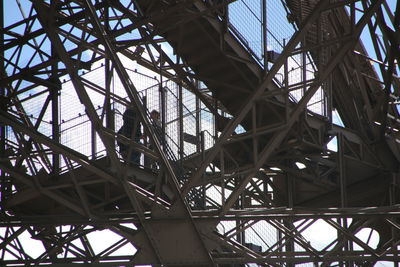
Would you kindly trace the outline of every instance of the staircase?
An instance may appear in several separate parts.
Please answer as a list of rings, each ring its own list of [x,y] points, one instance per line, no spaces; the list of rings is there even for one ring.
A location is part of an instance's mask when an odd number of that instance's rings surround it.
[[[380,128],[375,122],[381,120],[380,115],[379,106],[384,104],[383,85],[378,82],[380,79],[368,57],[368,54],[362,42],[359,39],[353,51],[347,55],[341,66],[333,72],[333,79],[335,82],[335,87],[333,91],[333,107],[337,109],[346,127],[358,131],[367,140],[373,142],[380,139]],[[338,7],[335,11],[328,14],[322,14],[321,18],[317,23],[310,26],[304,41],[306,45],[315,46],[336,38],[347,38],[352,32],[349,12],[343,7]],[[311,12],[318,2],[317,0],[308,1],[286,0],[286,4],[291,13],[289,17],[299,26]],[[311,51],[311,55],[314,61],[322,66],[326,63],[326,59],[330,54],[334,55],[338,47],[325,45],[322,48]],[[392,104],[388,111],[388,118],[398,118],[399,114],[398,111]],[[399,149],[391,145],[390,149],[395,153]],[[317,28],[320,27],[323,34],[318,35]],[[387,142],[392,143],[389,137]]]
[[[262,78],[263,69],[228,29],[224,31],[223,20],[206,2],[197,3],[175,11],[173,1],[157,1],[151,4],[147,1],[137,1],[144,14],[152,21],[155,32],[165,38],[193,71],[196,78],[203,81],[216,99],[234,116],[240,112],[243,102],[259,84]],[[346,102],[354,98],[342,93],[348,86],[339,85],[340,89],[335,91],[335,100],[334,105],[346,115],[345,124],[356,132],[338,127],[333,127],[323,118],[316,116],[306,116],[305,123],[307,130],[302,129],[300,124],[296,125],[291,132],[280,150],[283,154],[278,153],[266,164],[267,168],[279,163],[275,158],[291,151],[299,150],[303,154],[312,153],[309,166],[324,165],[325,171],[330,173],[329,177],[325,174],[314,174],[302,179],[296,179],[294,190],[298,196],[295,201],[295,205],[300,205],[308,203],[317,198],[329,198],[329,195],[336,194],[335,201],[317,202],[327,206],[338,206],[338,199],[337,194],[339,182],[337,178],[328,178],[338,176],[338,153],[332,152],[327,156],[321,149],[329,140],[329,136],[335,136],[340,132],[348,144],[360,148],[364,146],[363,138],[352,138],[363,132],[359,126],[359,121],[354,105],[350,105]],[[360,158],[351,154],[348,149],[347,171],[356,175],[347,181],[348,185],[362,183],[363,179],[371,179],[377,175],[377,171],[388,168],[392,168],[396,161],[389,157],[387,162],[383,165],[377,164],[381,160],[367,156]],[[267,105],[256,105],[256,114],[266,114],[257,121],[257,128],[267,127],[284,121],[285,110],[282,106],[284,100],[275,97],[275,101],[269,101]],[[251,141],[234,142],[225,148],[235,157],[237,164],[244,166],[251,164],[252,155],[245,147],[251,147]],[[302,1],[288,1],[288,5],[297,19],[306,17],[311,11],[313,7],[313,2],[309,5]],[[274,179],[281,192],[278,203],[284,204],[287,200],[284,178]],[[316,24],[307,33],[306,42],[317,43]],[[348,205],[360,206],[377,203],[381,200],[377,198],[366,202],[354,201]],[[378,157],[388,155],[387,145],[383,144],[376,148]],[[247,130],[251,130],[252,124],[251,115],[247,115],[241,125]],[[200,156],[193,156],[186,162],[196,166],[201,162]],[[343,81],[343,74],[339,68],[334,75],[334,81]],[[313,55],[315,62],[325,63],[326,51],[323,51],[321,59]],[[279,86],[275,83],[270,83],[267,90],[271,91],[278,90]],[[270,134],[265,134],[259,137],[261,144],[270,138]],[[373,191],[374,187],[367,187],[364,196]],[[321,23],[323,27],[329,28],[325,17]],[[220,162],[216,160],[212,163],[218,166]],[[157,16],[162,9],[164,16]],[[383,180],[388,181],[389,177],[384,175]],[[386,187],[385,183],[381,183],[382,188]],[[301,8],[297,3],[302,3]],[[358,49],[362,46],[360,42]]]

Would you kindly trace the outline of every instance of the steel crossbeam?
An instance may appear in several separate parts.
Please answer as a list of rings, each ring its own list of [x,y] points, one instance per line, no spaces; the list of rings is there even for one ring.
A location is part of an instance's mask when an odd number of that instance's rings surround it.
[[[399,3],[382,0],[359,1],[309,0],[278,1],[282,12],[287,12],[289,23],[274,10],[280,9],[272,1],[168,0],[95,1],[91,0],[2,0],[0,6],[0,264],[7,266],[33,265],[109,267],[139,265],[166,266],[294,266],[301,264],[320,266],[370,266],[386,261],[398,266],[400,226],[399,199],[400,124],[398,108],[399,92],[399,39],[396,30],[400,24]],[[137,107],[145,136],[140,144],[117,133],[123,119],[122,111],[131,106]],[[129,163],[115,147],[120,141],[144,157],[139,167]],[[252,30],[261,36],[260,51],[254,51],[248,39],[253,16],[258,23]],[[276,16],[282,27],[293,24],[293,36],[280,36],[268,16]],[[160,111],[163,138],[150,115],[152,108]],[[367,25],[372,45],[364,46],[360,37]],[[285,38],[281,47],[270,47],[271,41],[280,42],[279,38]],[[327,236],[316,241],[315,233],[322,229]],[[344,121],[342,127],[335,124],[334,113]],[[66,114],[66,107],[78,115],[73,118]],[[319,113],[312,109],[313,105],[324,109]],[[94,238],[101,234],[102,243]]]

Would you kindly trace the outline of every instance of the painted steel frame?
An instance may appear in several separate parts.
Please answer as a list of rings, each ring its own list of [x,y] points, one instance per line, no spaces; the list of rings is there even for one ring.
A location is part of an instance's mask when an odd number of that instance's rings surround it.
[[[398,127],[397,108],[391,104],[398,96],[398,69],[399,55],[393,47],[399,46],[398,35],[385,26],[382,8],[388,9],[385,0],[363,2],[362,17],[356,21],[355,14],[357,1],[319,1],[308,16],[299,22],[298,30],[286,45],[280,56],[266,73],[255,65],[251,57],[215,18],[215,10],[229,3],[211,6],[212,1],[184,1],[149,16],[141,9],[142,1],[133,1],[126,7],[118,1],[50,1],[32,0],[32,9],[37,13],[15,24],[28,26],[25,35],[6,42],[4,38],[12,28],[2,28],[1,51],[30,45],[43,61],[25,70],[2,55],[1,60],[1,150],[2,204],[6,202],[10,176],[25,184],[28,188],[24,195],[33,194],[46,196],[73,212],[62,219],[48,215],[27,216],[9,215],[3,205],[1,225],[7,231],[0,247],[3,257],[6,252],[14,255],[17,260],[3,260],[6,265],[51,263],[55,266],[72,266],[75,261],[96,266],[117,266],[120,259],[127,264],[229,266],[236,264],[256,263],[262,266],[278,266],[309,262],[327,266],[335,262],[349,267],[384,260],[398,264],[398,235],[400,228],[398,206],[399,173],[390,163],[399,161],[386,149],[371,145],[366,138],[366,128],[355,126],[350,129],[333,126],[327,131],[324,123],[305,112],[308,102],[323,83],[332,78],[332,74],[340,68],[344,73],[353,71],[348,56],[358,43],[360,34],[367,24],[370,29],[382,27],[383,41],[371,30],[372,40],[376,50],[382,73],[388,73],[383,79],[385,97],[377,96],[375,101],[382,104],[383,110],[371,106],[373,95],[368,91],[373,84],[356,64],[354,70],[358,80],[358,87],[347,87],[362,94],[370,129],[376,120],[382,124],[377,133],[374,129],[375,138],[398,138],[398,134],[387,130]],[[177,173],[163,149],[135,87],[118,55],[120,53],[166,77],[173,78],[190,90],[216,115],[220,110],[218,105],[211,104],[197,86],[196,80],[202,80],[202,75],[192,72],[191,68],[178,53],[175,58],[168,56],[159,44],[163,32],[158,32],[154,22],[166,19],[180,10],[190,10],[194,16],[181,17],[181,23],[202,17],[218,31],[220,40],[216,40],[216,48],[222,43],[237,53],[235,60],[222,49],[233,68],[238,58],[260,77],[260,82],[218,137],[211,151],[201,151],[202,159],[183,187]],[[115,69],[130,99],[123,104],[137,106],[143,124],[157,150],[153,152],[165,169],[164,175],[176,198],[167,205],[163,199],[131,185],[127,175],[127,167],[121,163],[115,150],[116,132],[110,125],[113,118],[109,109],[106,125],[99,117],[85,88],[88,83],[78,74],[78,70],[87,68],[100,58],[105,58],[107,81],[103,92],[108,102],[115,98],[110,91],[111,78]],[[327,134],[338,139],[337,159],[326,154],[318,159],[319,164],[332,168],[326,172],[337,172],[339,177],[340,207],[332,209],[297,207],[294,180],[313,181],[313,174],[293,168],[290,152],[280,158],[277,151],[287,143],[292,133],[300,127],[307,130],[313,146],[322,147],[327,144],[319,141],[321,135]],[[325,63],[318,66],[318,77],[309,82],[309,88],[298,103],[279,100],[287,99],[291,89],[288,83],[285,88],[278,88],[273,79],[284,66],[286,81],[288,58],[296,54],[313,51],[327,45],[322,40],[315,46],[299,45],[310,33],[311,27],[325,15],[333,13],[344,5],[349,5],[351,22],[349,34],[328,40],[336,46],[335,56],[331,55]],[[106,170],[94,160],[61,144],[59,138],[57,100],[54,82],[41,78],[43,73],[54,76],[62,76],[68,74],[94,128],[105,146],[112,171]],[[390,185],[390,205],[383,207],[348,207],[348,180],[345,163],[350,158],[393,176]],[[75,174],[73,162],[97,176],[91,183],[109,184],[121,188],[129,207],[129,211],[93,212],[84,185]],[[76,197],[72,198],[60,188],[43,185],[19,168],[24,161],[35,171],[34,160],[40,160],[43,166],[57,176],[59,170],[58,154],[67,164],[73,185],[61,185],[77,191]],[[227,197],[223,194],[221,204],[207,210],[193,210],[185,197],[195,188],[200,185],[208,188],[217,184],[232,193]],[[257,252],[246,247],[243,233],[262,221],[281,234],[269,251]],[[44,254],[37,259],[32,259],[20,244],[19,237],[25,230],[34,235],[38,227],[46,229],[59,229],[48,243]],[[339,234],[329,247],[319,250],[304,241],[302,233],[311,227],[317,220],[321,220],[337,230]],[[49,96],[42,108],[37,124],[33,124],[24,110],[19,95],[34,89],[41,84]],[[284,208],[273,207],[279,204],[266,195],[265,186],[275,186],[266,169],[275,166],[287,174],[287,202]],[[372,225],[377,220],[393,232],[388,241],[377,248],[372,248],[355,235],[361,228]],[[95,254],[86,235],[101,228],[106,228],[124,237],[100,253]],[[264,100],[285,107],[282,124],[257,125],[261,115],[256,106]],[[229,169],[229,150],[234,145],[245,146],[252,158],[248,164]],[[12,127],[21,145],[21,153],[12,164],[6,150],[6,127]],[[41,118],[49,107],[53,112],[52,139],[39,131]],[[111,256],[112,252],[128,243],[142,249],[137,254],[129,256]],[[45,33],[52,45],[51,55],[47,55],[35,38]],[[235,128],[246,120],[246,115],[251,117],[251,127],[244,134],[234,135]],[[183,254],[196,255],[192,262],[178,253],[169,255],[168,247],[174,242]],[[217,224],[234,221],[235,226],[226,234],[216,232]],[[221,168],[207,181],[204,176],[217,157]],[[91,60],[84,62],[71,56],[82,54],[84,48],[94,52]],[[128,48],[142,44],[150,55],[149,59]],[[126,33],[137,28],[141,35],[138,40],[122,39]],[[81,36],[63,30],[65,23],[83,31]],[[77,49],[67,51],[64,43],[65,39],[81,44]],[[249,197],[260,203],[255,207],[247,207],[244,200]],[[60,247],[74,256],[64,257],[55,256]],[[69,15],[59,8],[74,5],[76,10]],[[398,11],[391,18],[394,26],[399,25],[400,16]],[[29,29],[37,19],[43,27],[34,31]],[[4,66],[16,65],[11,75],[5,73]],[[134,223],[137,229],[124,228],[123,223]],[[270,135],[268,142],[260,143],[260,136]],[[73,240],[81,240],[83,249],[73,245]],[[38,155],[29,156],[31,146],[36,148]],[[116,29],[111,29],[110,19],[118,22]],[[383,149],[381,154],[370,156],[376,149]],[[68,225],[69,231],[62,232],[61,225]],[[21,87],[23,79],[30,82],[25,88]],[[332,184],[321,184],[321,188],[332,188]],[[164,65],[156,60],[157,54],[163,59]],[[361,250],[353,250],[353,244],[360,246]],[[123,24],[122,20],[130,20],[130,25]],[[111,18],[109,12],[120,13]],[[355,223],[348,225],[347,219],[352,219]],[[347,114],[352,122],[354,114]]]

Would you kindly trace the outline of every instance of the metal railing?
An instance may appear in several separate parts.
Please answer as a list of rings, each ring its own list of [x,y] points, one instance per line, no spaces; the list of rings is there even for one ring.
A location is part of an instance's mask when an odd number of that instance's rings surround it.
[[[186,94],[190,95],[190,100],[185,102],[183,99],[179,99],[179,97],[174,89],[178,89],[178,85],[172,81],[165,81],[162,86],[160,84],[152,87],[140,92],[141,97],[144,101],[143,104],[146,108],[148,118],[151,122],[150,114],[151,110],[155,109],[159,111],[165,108],[169,112],[164,112],[164,116],[162,119],[164,127],[154,127],[156,138],[160,141],[165,140],[163,146],[163,150],[173,169],[178,180],[182,185],[188,180],[190,172],[184,169],[182,163],[183,159],[191,154],[202,152],[199,149],[186,151],[182,140],[185,129],[184,125],[190,129],[196,129],[202,115],[198,116],[194,114],[201,114],[197,108],[195,103],[190,103],[190,101],[197,101],[195,96],[186,90]],[[203,188],[194,188],[189,193],[187,198],[191,207],[195,209],[204,208],[205,204],[204,201],[205,197]],[[181,112],[173,109],[181,104]],[[186,106],[183,102],[195,108],[194,109]],[[179,125],[186,122],[190,124],[183,125]],[[195,132],[196,136],[200,134]]]

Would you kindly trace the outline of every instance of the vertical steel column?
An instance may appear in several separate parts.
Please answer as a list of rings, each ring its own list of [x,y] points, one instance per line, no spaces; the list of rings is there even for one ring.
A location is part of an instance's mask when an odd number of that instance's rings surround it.
[[[143,165],[146,167],[151,168],[152,161],[151,158],[145,155],[144,154]],[[144,92],[146,92],[145,95],[143,95],[141,99],[142,99],[143,106],[145,110],[148,110],[148,105],[147,98],[148,100],[147,90]],[[146,132],[145,134],[146,136],[143,141],[143,142],[146,147],[148,147],[149,143],[148,137]]]
[[[288,241],[285,247],[286,251],[287,254],[293,253],[294,255],[295,250],[294,237],[290,236],[286,238],[288,239]],[[285,220],[284,223],[285,227],[291,231],[293,230],[295,226],[294,225],[292,219],[287,219],[289,220]],[[289,261],[286,265],[286,267],[294,267],[295,265],[294,263],[290,262]]]
[[[52,138],[56,143],[60,143],[59,112],[59,93],[62,86],[60,81],[58,77],[58,61],[54,61],[51,67],[51,75],[50,80],[52,84],[49,89],[49,93],[51,97],[51,101],[52,105],[51,104],[52,114]],[[58,174],[60,166],[60,154],[56,152],[53,152],[53,162],[52,171],[54,175]],[[56,49],[52,47],[51,51],[53,59],[57,57]],[[52,2],[50,3],[53,5],[56,3]],[[52,13],[54,8],[51,8]]]
[[[221,206],[223,207],[225,204],[225,170],[224,157],[224,153],[222,149],[220,152],[220,176],[222,177],[221,182]]]
[[[244,245],[245,243],[245,236],[244,225],[245,221],[239,219],[239,220],[236,221],[236,225],[237,231],[236,235],[237,241],[238,243]],[[244,206],[244,194],[242,193],[237,199],[235,204],[237,209],[242,210],[243,210]],[[240,184],[239,180],[241,180],[242,176],[243,175],[238,175],[236,180],[235,178],[235,188],[237,184]]]
[[[330,74],[327,79],[326,83],[327,89],[327,115],[329,119],[329,121],[332,125],[333,119],[333,111],[332,113],[333,107],[333,100],[332,83],[333,83],[332,74]],[[329,58],[331,58],[331,54],[332,52],[330,47],[328,47],[328,49],[327,53]]]
[[[184,140],[183,136],[184,134],[183,115],[183,90],[182,85],[183,84],[179,83],[178,88],[178,96],[179,102],[178,106],[179,122],[179,151],[180,159],[182,160],[184,156]]]
[[[345,163],[343,158],[344,154],[344,149],[343,138],[342,134],[339,133],[337,137],[338,149],[338,154],[339,174],[340,194],[340,198],[341,208],[346,207],[347,199],[346,190],[345,169],[344,165]],[[338,218],[338,223],[342,226],[340,227],[345,227],[346,219],[347,218]],[[338,239],[345,238],[343,234],[339,230],[338,233]],[[343,248],[346,252],[347,250],[347,242],[345,242]],[[344,266],[344,262],[339,262],[339,266]]]
[[[160,69],[159,74],[160,80],[159,91],[160,95],[161,113],[162,133],[164,135],[166,131],[166,98],[165,91],[163,87],[163,75],[162,71],[163,62],[162,53],[159,53]],[[161,51],[162,49],[161,44],[159,48]]]
[[[111,130],[115,132],[115,107],[113,108],[113,104],[111,101],[111,91],[113,91],[114,87],[112,87],[113,75],[113,66],[111,61],[107,56],[105,59],[105,81],[106,97],[105,101],[106,115],[106,127]],[[111,31],[109,22],[110,18],[109,12],[109,8],[105,7],[105,30],[107,34]],[[97,143],[97,139],[96,138],[95,143]]]
[[[266,72],[268,71],[268,56],[267,37],[267,4],[266,0],[261,0],[262,2],[261,7],[262,5],[262,37],[263,43],[262,41],[263,49],[263,57],[264,63],[263,61],[265,73]]]
[[[222,8],[219,9],[219,12],[222,12],[221,17],[222,15],[222,19],[223,25],[222,24],[224,34],[228,32],[229,24],[229,8],[227,3],[225,2],[227,1],[223,1],[223,5]],[[225,50],[225,46],[224,37],[222,34],[220,37],[220,47],[223,52]]]
[[[212,94],[212,99],[214,99],[213,103],[214,105],[214,110],[210,110],[210,111],[213,115],[213,137],[215,141],[218,137],[218,130],[217,119],[219,115],[218,110],[218,101],[214,93],[210,93]]]
[[[289,111],[290,106],[289,97],[289,80],[288,71],[289,73],[288,64],[288,58],[286,58],[284,62],[284,75],[283,86],[284,94],[283,94],[285,98],[285,121],[286,123],[289,119]],[[283,39],[283,45],[285,48],[286,44],[286,40],[284,39]]]
[[[92,159],[95,159],[97,154],[97,137],[95,128],[92,124],[91,126],[91,155]]]
[[[196,111],[195,115],[196,121],[196,134],[197,140],[201,140],[201,135],[200,131],[201,127],[200,122],[201,119],[200,104],[199,98],[195,95],[195,103]],[[196,149],[198,154],[201,150],[201,142],[197,142]],[[198,80],[196,80],[196,86],[197,90],[199,90],[200,84]]]
[[[392,182],[389,188],[389,203],[391,206],[396,204],[396,187],[400,186],[397,183],[397,175],[396,173],[392,173]],[[399,256],[397,247],[398,243],[396,239],[397,238],[394,238],[392,244],[393,253],[397,260],[400,257],[397,256]],[[391,226],[391,230],[392,238],[396,236],[397,228],[396,230],[394,226]],[[394,261],[393,263],[393,266],[395,267],[399,267],[400,265],[398,260]]]
[[[201,156],[201,160],[204,161],[206,155],[205,152],[205,133],[206,132],[202,131],[200,133],[201,148],[200,146]],[[202,185],[200,190],[201,190],[202,195],[201,205],[204,207],[206,207],[206,185]]]
[[[307,58],[306,51],[303,51],[301,54],[302,73],[302,77],[301,80],[303,89],[302,96],[302,97],[305,95],[306,91],[307,73]],[[302,43],[301,44],[302,47],[306,47],[306,38],[304,35]],[[305,109],[307,108],[306,106]]]
[[[337,137],[338,147],[338,155],[339,171],[340,194],[341,200],[340,198],[342,208],[347,207],[347,193],[346,189],[347,184],[346,177],[345,169],[344,150],[344,138],[343,136],[340,132]]]
[[[5,155],[5,150],[6,144],[5,140],[6,136],[6,128],[4,124],[0,122],[0,155]],[[6,176],[4,171],[0,169],[1,181],[0,188],[1,186],[0,197],[0,202],[3,202],[5,196],[6,190]],[[5,73],[4,64],[4,50],[0,50],[0,80],[2,80]],[[6,105],[5,100],[5,87],[2,85],[0,85],[0,107],[1,109],[5,108]],[[3,0],[0,0],[0,29],[4,29],[4,5]],[[0,45],[2,46],[4,43],[4,32],[0,33]]]
[[[283,247],[281,243],[282,243],[283,235],[283,233],[281,229],[277,229],[276,234],[277,242],[278,240],[279,244],[277,247],[277,252],[280,252],[281,254],[280,258],[283,259],[285,257],[282,252],[283,252],[283,248],[281,247]],[[280,221],[279,219],[279,223],[282,224],[285,222],[281,219]]]
[[[317,79],[319,76],[318,77],[318,72],[323,69],[324,57],[324,52],[327,48],[323,47],[322,45],[324,38],[324,33],[322,30],[321,20],[318,20],[316,24],[317,24],[317,43],[318,47],[317,52],[318,55],[317,60],[314,60],[316,67],[317,70],[315,78]],[[330,107],[328,107],[329,103],[329,83],[330,75],[321,85],[323,95],[321,101],[321,110],[323,114],[321,115],[326,116],[331,117],[329,111],[328,111]]]
[[[205,137],[204,132],[201,131],[201,103],[199,98],[196,94],[195,97],[195,106],[196,132],[196,136],[197,140],[196,149],[197,153],[201,153],[201,160],[203,161],[205,160],[204,147],[205,147],[204,140],[205,142],[204,137]],[[203,186],[202,186],[198,189],[200,194],[201,200],[201,206],[205,207],[206,203],[206,192],[204,184]],[[200,91],[200,82],[196,79],[195,85],[197,90]],[[203,178],[205,173],[204,172],[202,177]]]
[[[48,88],[51,99],[52,121],[52,138],[56,143],[60,143],[59,112],[59,92],[61,89],[61,83],[58,77],[58,61],[54,61],[51,66],[51,73],[50,80],[52,84],[51,87]],[[57,175],[59,171],[60,165],[60,154],[54,151],[52,155],[53,159],[53,163],[52,170],[53,175]],[[51,16],[55,15],[54,14],[56,1],[52,0],[50,3],[50,11],[52,13],[47,15]],[[58,58],[57,52],[53,46],[51,52],[53,58]]]
[[[293,177],[289,174],[286,174],[287,194],[288,208],[293,208],[294,204],[294,197],[293,192],[294,194],[294,181]],[[285,247],[287,253],[288,252],[295,252],[294,240],[293,237],[287,237],[288,241]],[[290,219],[286,220],[284,220],[284,224],[287,228],[291,230],[294,228],[293,221]],[[286,267],[294,267],[294,263],[287,263]]]
[[[293,177],[289,174],[286,174],[286,178],[287,194],[287,202],[288,208],[293,208],[294,204],[294,198],[293,194],[294,188],[294,181]]]
[[[337,138],[338,144],[338,157],[339,168],[340,197],[341,207],[343,208],[347,207],[347,183],[345,167],[344,153],[344,139],[343,134],[339,133]],[[348,228],[347,219],[348,218],[341,218],[337,219],[339,220],[341,227],[345,228],[346,229]],[[344,248],[342,248],[346,251],[349,251],[351,247],[351,242],[346,241],[345,243],[344,241]],[[352,262],[347,262],[346,261],[345,266],[352,266]],[[346,237],[342,233],[338,233],[338,235],[341,235],[343,239],[344,238]]]
[[[105,56],[105,90],[106,88],[105,102],[106,127],[114,131],[115,129],[115,119],[111,101],[111,89],[112,91],[111,85],[113,74],[112,66],[109,58]],[[109,19],[109,8],[106,7],[104,13],[105,11],[105,27],[104,27],[107,34],[110,32]]]
[[[258,146],[257,127],[257,113],[256,106],[255,104],[252,108],[252,127],[253,135],[252,139],[253,151],[253,162],[256,163],[258,159]]]
[[[59,144],[60,140],[59,117],[59,91],[61,88],[61,82],[59,85],[55,83],[59,83],[58,79],[56,76],[57,71],[57,67],[56,66],[52,66],[52,82],[53,84],[51,88],[49,88],[50,93],[52,101],[52,139]],[[55,176],[58,172],[60,167],[60,154],[56,152],[53,152],[53,162],[52,171]],[[52,52],[54,56],[54,54],[56,53]]]

